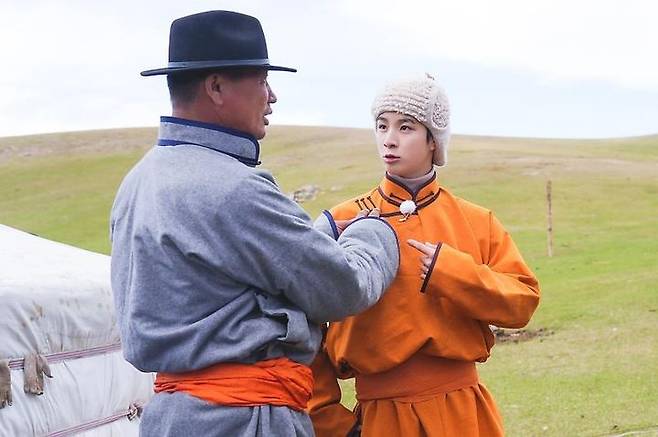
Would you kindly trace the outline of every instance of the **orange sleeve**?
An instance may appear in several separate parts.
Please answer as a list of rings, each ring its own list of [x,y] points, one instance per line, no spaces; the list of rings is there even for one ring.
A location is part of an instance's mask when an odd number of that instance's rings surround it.
[[[311,418],[316,437],[326,437],[347,436],[349,432],[356,422],[356,418],[354,414],[340,403],[341,397],[341,392],[336,373],[323,346],[311,366],[315,382],[312,397],[308,404],[308,412]]]
[[[484,264],[477,263],[470,254],[462,252],[446,244],[440,245],[435,253],[430,275],[426,281],[424,290],[431,295],[447,298],[474,319],[505,328],[521,328],[528,323],[539,302],[540,291],[538,281],[525,263],[511,237],[496,218],[490,212],[489,217],[490,236],[488,248],[484,248],[483,252],[489,252]]]

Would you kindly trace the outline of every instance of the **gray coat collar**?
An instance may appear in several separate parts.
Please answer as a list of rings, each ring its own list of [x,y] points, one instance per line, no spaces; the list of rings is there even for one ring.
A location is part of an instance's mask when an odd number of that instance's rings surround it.
[[[236,130],[213,124],[162,115],[160,122],[158,141],[158,146],[174,146],[184,144],[189,144],[207,148],[233,157],[245,164],[252,167],[260,164],[259,157],[260,149],[259,144],[253,136]]]

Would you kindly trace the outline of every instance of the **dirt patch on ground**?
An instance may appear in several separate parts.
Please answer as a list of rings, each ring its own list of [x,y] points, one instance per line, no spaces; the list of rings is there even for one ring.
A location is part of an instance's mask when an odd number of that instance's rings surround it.
[[[554,332],[545,328],[531,329],[505,329],[496,327],[492,327],[492,330],[498,343],[517,343],[527,341],[536,338],[540,338],[540,341],[544,341],[542,337],[551,336]]]
[[[605,436],[616,437],[632,437],[630,436],[637,437],[641,436],[643,437],[658,436],[658,427],[652,427],[644,429],[633,430],[622,433],[609,434],[605,434]],[[614,431],[618,428],[618,425],[613,425],[611,430]]]

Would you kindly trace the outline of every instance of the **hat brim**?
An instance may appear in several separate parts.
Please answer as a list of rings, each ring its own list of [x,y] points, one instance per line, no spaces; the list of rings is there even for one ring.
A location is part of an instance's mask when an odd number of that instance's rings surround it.
[[[190,71],[211,70],[232,69],[242,67],[262,68],[267,70],[276,71],[297,72],[297,69],[288,67],[278,66],[266,64],[260,65],[236,63],[237,64],[228,65],[224,62],[214,65],[206,63],[202,66],[171,67],[157,69],[147,70],[140,72],[140,76],[147,76],[164,75]]]

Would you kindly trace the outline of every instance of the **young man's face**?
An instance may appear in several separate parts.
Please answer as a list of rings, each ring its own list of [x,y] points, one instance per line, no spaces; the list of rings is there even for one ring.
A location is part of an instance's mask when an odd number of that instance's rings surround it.
[[[233,128],[252,135],[257,139],[262,139],[265,135],[265,126],[269,124],[266,116],[272,113],[271,104],[276,102],[276,98],[267,81],[267,70],[257,70],[236,79],[229,80],[224,83],[223,98],[226,106],[229,110],[225,115],[226,124]]]
[[[379,154],[387,173],[407,178],[416,178],[426,174],[431,170],[433,152],[436,146],[433,139],[428,141],[426,127],[412,117],[407,115],[393,112],[384,112],[377,118],[375,135]]]

